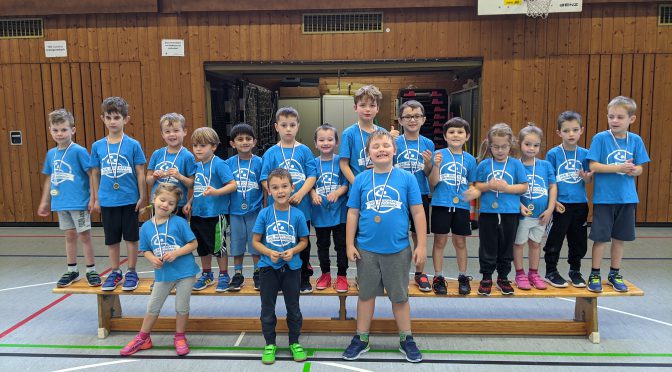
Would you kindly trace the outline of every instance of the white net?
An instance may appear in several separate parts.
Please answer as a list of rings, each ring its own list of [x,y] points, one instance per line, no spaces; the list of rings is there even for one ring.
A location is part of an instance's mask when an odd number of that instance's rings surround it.
[[[551,1],[552,0],[525,0],[527,7],[527,16],[534,18],[542,18],[544,19],[548,17]]]

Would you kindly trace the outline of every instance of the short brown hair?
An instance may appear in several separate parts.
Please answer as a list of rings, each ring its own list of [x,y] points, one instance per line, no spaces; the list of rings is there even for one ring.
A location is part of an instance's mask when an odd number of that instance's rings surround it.
[[[53,125],[60,124],[67,122],[72,129],[75,125],[74,120],[74,116],[70,112],[65,109],[58,109],[53,111],[48,114],[49,125]]]
[[[128,115],[128,104],[126,100],[120,97],[108,97],[102,102],[101,106],[101,110],[103,114],[119,113],[125,119]]]
[[[178,123],[181,125],[182,129],[186,129],[186,121],[183,115],[176,113],[172,112],[174,113],[168,113],[163,115],[160,120],[160,127],[161,131],[163,128],[163,124],[166,120],[170,126],[174,125]]]
[[[369,152],[371,143],[374,141],[372,140],[379,138],[384,137],[389,139],[393,145],[393,147],[396,152],[397,147],[396,142],[390,133],[385,130],[379,129],[372,132],[367,140],[365,148],[366,148],[367,153]]]
[[[298,111],[295,108],[291,107],[280,107],[276,112],[275,116],[276,122],[280,119],[281,116],[288,117],[296,117],[297,122],[300,122],[300,119]]]
[[[213,146],[216,146],[220,144],[220,140],[215,130],[209,127],[199,127],[192,133],[191,140],[193,144],[209,144]]]
[[[409,100],[400,105],[398,112],[398,118],[402,118],[401,117],[403,113],[406,108],[416,109],[420,109],[422,113],[423,117],[425,114],[424,106],[419,102],[415,100]]]
[[[182,199],[183,195],[183,191],[178,185],[166,182],[159,183],[152,196],[152,201],[156,197],[163,192],[165,192],[173,194],[178,202]]]
[[[271,180],[271,179],[275,178],[284,179],[288,179],[291,186],[292,185],[293,185],[292,177],[288,170],[287,170],[283,168],[276,168],[272,170],[271,171],[266,180],[269,185]]]
[[[355,94],[354,99],[354,103],[356,104],[366,98],[368,98],[375,102],[379,106],[382,101],[383,97],[381,92],[376,86],[372,85],[367,85],[358,89]]]

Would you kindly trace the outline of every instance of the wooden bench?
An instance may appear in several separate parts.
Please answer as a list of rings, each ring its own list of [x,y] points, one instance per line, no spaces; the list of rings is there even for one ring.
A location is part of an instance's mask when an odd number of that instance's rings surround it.
[[[629,296],[643,296],[644,292],[626,280],[629,292],[615,292],[611,286],[604,284],[604,291],[600,293],[593,293],[584,288],[558,288],[550,287],[544,291],[534,289],[527,291],[517,290],[513,296],[504,296],[494,288],[490,297],[476,295],[479,281],[471,281],[472,293],[466,296],[457,294],[457,281],[449,281],[449,294],[444,296],[438,296],[431,292],[420,292],[414,284],[409,285],[409,296],[432,299],[453,298],[467,299],[472,298],[508,299],[531,298],[552,298],[556,297],[575,298],[575,308],[573,318],[567,319],[412,319],[412,328],[414,333],[423,334],[471,334],[494,335],[542,335],[567,336],[586,335],[592,343],[599,343],[597,297]],[[139,331],[143,317],[122,317],[120,296],[149,295],[152,279],[142,278],[136,291],[121,291],[121,286],[113,291],[102,291],[100,287],[89,287],[83,280],[65,288],[55,288],[52,292],[60,294],[92,294],[97,295],[99,328],[97,337],[104,338],[112,331]],[[345,293],[337,293],[332,287],[301,296],[337,296],[340,303],[338,317],[330,318],[304,318],[302,333],[355,333],[357,322],[346,314],[346,297],[357,296],[357,288],[351,279],[349,292]],[[252,317],[190,317],[187,329],[191,332],[260,332],[261,325],[258,316]],[[214,285],[202,291],[192,292],[193,296],[259,296],[259,292],[254,290],[251,279],[246,279],[245,286],[238,292],[216,292]],[[373,319],[371,333],[393,333],[397,331],[394,319]],[[174,331],[175,317],[161,316],[154,327],[155,331]],[[277,326],[278,332],[287,332],[286,322],[283,317]]]

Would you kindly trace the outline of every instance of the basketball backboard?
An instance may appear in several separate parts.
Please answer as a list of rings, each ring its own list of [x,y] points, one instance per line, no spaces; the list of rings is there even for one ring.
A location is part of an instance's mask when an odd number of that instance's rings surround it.
[[[528,0],[478,0],[478,15],[503,15],[524,14],[528,14]],[[543,2],[548,3],[548,13],[574,12],[581,12],[583,0],[533,0],[536,2]]]

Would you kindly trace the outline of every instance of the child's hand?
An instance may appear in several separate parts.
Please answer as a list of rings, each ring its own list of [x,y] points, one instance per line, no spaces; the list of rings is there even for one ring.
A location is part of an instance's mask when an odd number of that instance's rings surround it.
[[[335,203],[338,199],[338,196],[334,193],[336,192],[330,192],[326,197],[327,201],[331,203]]]
[[[204,191],[203,192],[203,196],[207,196],[212,195],[214,196],[214,192],[217,190],[215,188],[209,185],[208,185]]]
[[[532,211],[529,210],[526,206],[521,203],[520,206],[520,211],[521,215],[526,216],[526,217],[532,215]]]
[[[503,191],[508,184],[504,180],[500,179],[496,179],[492,178],[488,183],[490,190],[495,191]]]
[[[101,208],[100,205],[99,200],[96,200],[92,209],[92,211],[100,213],[101,212]]]
[[[290,196],[289,200],[288,200],[290,204],[298,205],[300,204],[304,196],[302,195],[300,195],[302,194],[298,192]]]
[[[317,206],[321,205],[322,201],[321,197],[319,194],[315,193],[311,193],[311,201],[313,205]]]
[[[275,251],[271,251],[269,255],[269,257],[273,263],[279,262],[278,261],[281,257],[281,252]]]
[[[556,201],[555,206],[555,211],[561,214],[563,214],[565,211],[565,206],[561,203],[558,201]]]
[[[412,256],[412,260],[413,262],[416,266],[420,265],[424,265],[427,259],[426,248],[427,247],[419,246],[414,249]]]
[[[481,193],[478,189],[474,187],[470,187],[462,194],[464,202],[465,201],[469,201],[474,200],[480,197]]]
[[[589,171],[587,172],[583,170],[580,170],[578,174],[584,181],[585,182],[589,182],[592,177],[594,173],[594,171]]]
[[[162,268],[163,264],[163,261],[157,257],[152,255],[148,258],[148,259],[152,265],[154,267],[152,268],[158,269]]]
[[[290,249],[282,252],[282,256],[283,260],[288,261],[290,261],[291,260],[293,256],[293,252],[292,249]]]
[[[161,170],[154,170],[153,174],[152,175],[155,179],[159,179],[164,177],[165,176],[165,172]]]
[[[636,169],[636,167],[633,163],[633,159],[626,159],[624,163],[619,165],[619,169],[620,173],[624,173],[628,174],[632,172]]]
[[[169,262],[173,262],[179,256],[175,254],[175,251],[170,251],[168,252],[163,254],[163,258],[162,256],[163,261]]]
[[[429,150],[424,150],[421,154],[421,155],[423,159],[423,163],[426,167],[427,166],[430,164],[431,164],[432,158],[433,153]]]
[[[349,246],[346,248],[346,252],[347,256],[350,261],[354,262],[359,259],[361,259],[361,257],[356,247],[353,245],[354,246]]]
[[[178,168],[170,168],[165,172],[165,176],[172,177],[176,177],[181,175]]]
[[[89,213],[92,213],[94,209],[95,204],[96,202],[93,197],[91,197],[88,204],[87,209]]]
[[[440,167],[441,163],[442,163],[443,157],[442,153],[439,151],[437,151],[434,156],[434,164],[436,167]]]
[[[144,198],[139,198],[136,204],[135,211],[138,212],[144,207],[145,202]]]
[[[544,211],[539,215],[539,225],[544,226],[546,226],[550,221],[552,217],[553,213],[553,209],[552,208]]]
[[[399,137],[400,133],[399,131],[395,129],[393,125],[392,125],[390,129],[390,134],[393,138],[395,140]]]
[[[39,208],[38,206],[37,214],[40,216],[45,217],[49,216],[50,212],[50,210],[49,203],[45,203],[40,203]]]
[[[186,203],[182,209],[184,215],[188,217],[190,215],[191,207],[191,203]]]

